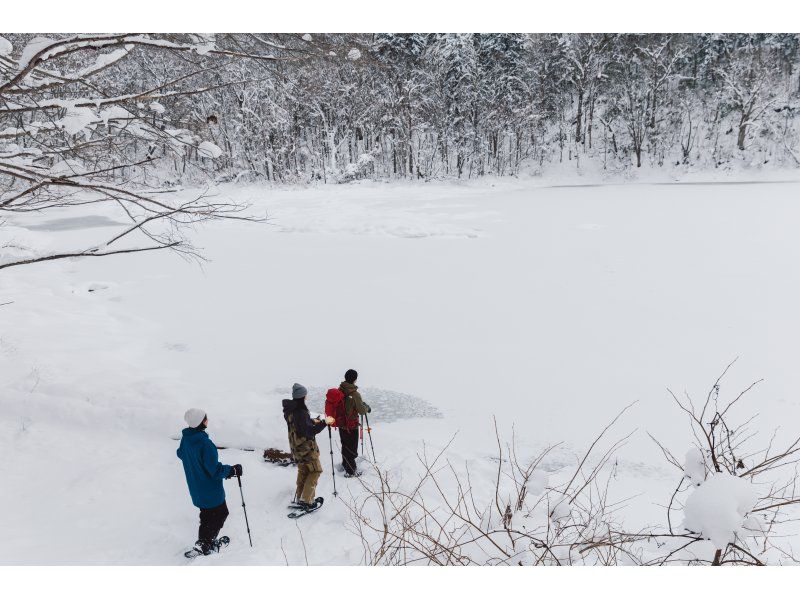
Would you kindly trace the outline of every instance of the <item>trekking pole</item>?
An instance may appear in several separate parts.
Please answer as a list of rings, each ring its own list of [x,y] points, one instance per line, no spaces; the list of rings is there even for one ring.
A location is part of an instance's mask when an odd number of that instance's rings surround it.
[[[332,433],[329,425],[328,427],[329,433],[330,452],[331,460],[331,470],[332,474],[334,491],[333,492],[334,497],[336,497],[337,493],[335,481],[335,470],[333,453],[332,446]]]
[[[363,457],[364,453],[364,437],[363,430],[364,418],[364,414],[360,415],[360,421],[359,434],[361,442],[361,454]]]
[[[245,503],[243,495],[241,479],[240,475],[237,472],[237,477],[238,483],[240,490],[240,495],[242,499],[242,505],[246,522],[246,526],[250,544],[251,548],[253,546],[252,541],[251,532],[250,534],[249,524],[246,511]]]
[[[375,453],[371,433],[371,429],[368,418],[368,414],[364,414],[365,420],[366,422],[368,435],[373,456],[373,462],[376,461]]]

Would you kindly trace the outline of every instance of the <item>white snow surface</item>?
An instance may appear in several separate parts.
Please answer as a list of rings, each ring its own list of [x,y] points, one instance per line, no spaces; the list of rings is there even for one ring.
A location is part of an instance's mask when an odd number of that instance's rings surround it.
[[[125,48],[120,48],[107,53],[101,54],[96,58],[93,64],[83,69],[76,74],[76,77],[83,77],[95,73],[120,60],[127,56],[132,46],[129,46]]]
[[[97,114],[91,108],[83,107],[69,106],[64,117],[57,121],[58,125],[64,128],[67,133],[71,135],[76,135],[84,130],[98,120]]]
[[[567,501],[563,500],[550,509],[550,513],[551,519],[555,522],[560,521],[569,517],[571,513],[571,508]]]
[[[684,469],[685,477],[692,482],[693,485],[697,486],[703,483],[705,479],[706,470],[702,453],[697,447],[691,447],[686,454]]]
[[[204,157],[215,159],[221,156],[224,152],[217,145],[211,142],[207,141],[202,141],[197,148],[199,153]],[[152,103],[151,108],[152,110]]]
[[[13,46],[9,40],[4,37],[0,36],[0,56],[9,56],[13,50]]]
[[[121,106],[113,105],[104,109],[99,112],[99,117],[106,126],[111,122],[123,120],[128,121],[134,119],[135,115]]]
[[[756,503],[758,496],[755,486],[748,480],[725,473],[715,473],[692,492],[685,505],[685,519],[683,525],[685,529],[702,534],[703,538],[710,540],[717,549],[723,549],[730,543],[734,542],[743,532],[746,517]]]
[[[50,168],[49,172],[51,176],[69,176],[79,174],[85,174],[85,164],[76,160],[68,159],[66,160],[61,160],[57,162]]]
[[[309,387],[318,406],[324,389],[338,385],[346,368],[357,368],[365,400],[376,404],[370,419],[377,461],[397,479],[416,480],[419,452],[436,453],[452,439],[447,458],[470,467],[472,482],[497,475],[493,415],[504,441],[517,440],[517,455],[530,460],[554,442],[565,443],[543,461],[531,483],[532,496],[563,479],[597,433],[625,406],[639,400],[614,428],[619,437],[638,429],[616,456],[613,493],[628,500],[624,516],[631,527],[663,522],[665,505],[682,473],[668,465],[646,431],[677,454],[694,439],[664,387],[703,398],[727,362],[741,356],[722,384],[734,394],[762,376],[750,409],[744,398],[730,415],[759,413],[758,429],[767,436],[781,423],[776,445],[796,432],[800,371],[794,362],[800,298],[799,182],[543,187],[536,181],[486,179],[475,183],[355,184],[300,188],[229,185],[177,193],[183,201],[203,194],[252,202],[254,213],[270,217],[266,225],[227,220],[194,228],[191,235],[209,261],[197,267],[174,254],[157,252],[86,260],[52,262],[0,271],[0,304],[0,337],[0,479],[0,526],[9,540],[0,544],[1,564],[187,564],[181,553],[196,540],[197,520],[175,452],[186,409],[199,406],[209,413],[209,432],[226,464],[240,463],[254,547],[249,548],[237,486],[226,481],[230,514],[223,531],[233,539],[226,552],[188,565],[362,563],[362,543],[350,532],[347,506],[333,497],[327,433],[319,437],[325,471],[317,492],[327,500],[322,510],[293,523],[286,516],[296,470],[263,463],[259,449],[288,446],[280,404],[294,381]],[[13,214],[0,229],[0,257],[18,254],[20,246],[70,248],[102,240],[127,226],[118,212]],[[715,476],[689,495],[686,519],[718,543],[738,532],[752,503],[737,481]],[[341,499],[360,496],[361,480],[336,477]],[[364,460],[365,483],[376,479]],[[745,528],[762,525],[750,516]]]
[[[549,478],[545,472],[537,470],[532,473],[529,481],[528,490],[533,496],[541,495],[546,489],[549,479]]]
[[[57,41],[52,38],[41,36],[37,36],[30,40],[23,50],[18,61],[18,66],[20,70],[22,70],[27,67],[31,59],[42,50]]]

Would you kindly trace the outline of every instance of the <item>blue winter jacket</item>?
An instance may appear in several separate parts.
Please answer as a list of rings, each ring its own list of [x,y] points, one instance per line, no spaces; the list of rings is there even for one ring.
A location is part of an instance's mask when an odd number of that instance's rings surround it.
[[[217,449],[205,431],[195,428],[184,428],[182,432],[182,438],[176,454],[182,462],[192,501],[195,506],[202,509],[214,508],[222,504],[226,498],[222,482],[229,474],[232,466],[219,463]]]

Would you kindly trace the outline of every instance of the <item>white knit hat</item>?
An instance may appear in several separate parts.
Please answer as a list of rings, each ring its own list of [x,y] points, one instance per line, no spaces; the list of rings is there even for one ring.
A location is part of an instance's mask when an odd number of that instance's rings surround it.
[[[195,428],[199,426],[203,421],[206,417],[206,413],[204,410],[197,408],[191,408],[184,413],[184,419],[190,428]]]

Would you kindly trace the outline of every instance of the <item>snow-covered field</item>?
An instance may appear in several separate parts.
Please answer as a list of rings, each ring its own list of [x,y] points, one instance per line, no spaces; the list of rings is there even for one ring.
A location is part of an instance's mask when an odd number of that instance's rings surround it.
[[[800,293],[800,182],[542,187],[519,181],[486,181],[472,184],[348,185],[301,189],[221,186],[211,192],[246,200],[271,217],[268,224],[224,222],[197,229],[192,236],[210,261],[199,267],[167,252],[47,263],[0,271],[0,316],[0,524],[6,540],[0,544],[0,564],[184,564],[183,551],[195,540],[197,519],[175,451],[186,408],[206,408],[223,463],[241,463],[254,549],[249,548],[236,485],[227,481],[230,547],[202,564],[359,564],[363,554],[343,503],[333,499],[327,433],[319,437],[325,471],[317,492],[328,499],[322,511],[295,522],[285,518],[296,471],[262,463],[259,452],[239,449],[287,446],[280,401],[294,381],[312,389],[312,404],[350,368],[358,369],[365,400],[371,404],[376,457],[382,467],[413,480],[417,452],[442,448],[455,435],[447,455],[476,469],[492,468],[496,445],[492,416],[506,440],[513,426],[521,455],[533,455],[550,442],[565,442],[544,465],[553,471],[570,462],[623,407],[637,401],[614,428],[617,437],[636,430],[616,460],[616,491],[630,498],[624,517],[637,522],[660,522],[679,473],[669,468],[647,431],[682,457],[691,442],[690,431],[665,389],[703,397],[727,363],[739,355],[721,390],[734,395],[757,378],[766,378],[738,408],[743,416],[758,412],[757,427],[765,436],[781,425],[779,437],[800,431],[800,370],[797,363]],[[0,232],[14,241],[68,243],[97,229],[120,226],[112,215],[100,213],[76,220],[72,212],[9,221]],[[360,493],[360,482],[336,478],[344,496]]]

